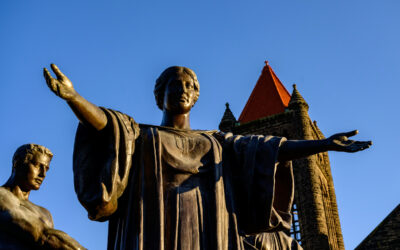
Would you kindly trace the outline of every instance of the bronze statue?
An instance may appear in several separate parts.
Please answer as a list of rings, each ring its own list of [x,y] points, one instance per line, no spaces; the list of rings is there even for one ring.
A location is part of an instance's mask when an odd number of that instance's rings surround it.
[[[329,150],[355,152],[369,147],[372,143],[348,140],[356,131],[334,135],[325,140],[309,141],[294,141],[272,136],[245,136],[226,134],[216,131],[190,130],[190,111],[199,96],[199,84],[195,73],[188,68],[175,66],[165,70],[156,81],[154,92],[157,104],[164,114],[160,126],[138,124],[128,115],[105,108],[100,108],[86,100],[76,92],[71,82],[53,63],[52,68],[57,77],[53,78],[48,70],[44,68],[44,75],[49,88],[57,95],[66,101],[80,121],[76,136],[74,154],[74,170],[75,188],[80,202],[87,209],[90,219],[100,221],[109,220],[108,249],[245,249],[254,247],[244,240],[244,236],[289,229],[291,220],[290,212],[293,196],[293,176],[291,166],[284,162]],[[290,242],[281,242],[282,246],[290,247]]]
[[[54,229],[52,217],[48,210],[29,201],[28,199],[31,190],[38,190],[46,176],[53,155],[50,150],[40,145],[34,144],[26,144],[19,147],[14,154],[12,162],[12,173],[8,180],[0,189],[0,249],[86,249],[64,232]]]

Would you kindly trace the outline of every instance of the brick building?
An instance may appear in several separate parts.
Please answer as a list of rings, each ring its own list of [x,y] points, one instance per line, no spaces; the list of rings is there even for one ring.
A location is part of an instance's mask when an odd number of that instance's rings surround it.
[[[236,120],[230,109],[228,103],[219,127],[221,131],[228,131],[241,135],[258,134],[283,136],[289,139],[304,139],[311,140],[324,138],[315,121],[313,123],[308,114],[308,105],[295,86],[291,96],[267,62],[238,120]],[[293,167],[295,179],[295,191],[294,204],[292,209],[293,221],[291,236],[299,241],[304,249],[344,249],[343,240],[329,160],[327,153],[321,153],[316,155],[293,161]]]

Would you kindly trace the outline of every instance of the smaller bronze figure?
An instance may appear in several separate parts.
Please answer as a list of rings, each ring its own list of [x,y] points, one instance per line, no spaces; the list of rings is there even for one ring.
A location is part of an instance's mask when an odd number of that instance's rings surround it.
[[[64,232],[54,229],[52,217],[48,210],[29,201],[28,199],[31,190],[38,190],[46,176],[53,155],[50,150],[41,145],[33,144],[26,144],[19,147],[14,154],[12,162],[12,173],[8,180],[4,185],[0,187],[0,249],[69,249],[73,250],[80,249],[86,249]]]

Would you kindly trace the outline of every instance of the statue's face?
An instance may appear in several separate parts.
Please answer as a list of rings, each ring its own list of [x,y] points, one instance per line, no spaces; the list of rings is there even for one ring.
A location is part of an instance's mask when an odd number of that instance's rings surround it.
[[[38,152],[34,152],[30,160],[18,169],[19,181],[19,185],[25,190],[23,191],[37,190],[39,189],[44,179],[49,168],[50,163],[51,159],[48,155]]]
[[[189,113],[195,101],[196,92],[195,91],[193,79],[188,75],[184,73],[180,73],[170,78],[166,86],[164,94],[164,109],[176,114],[184,114]]]

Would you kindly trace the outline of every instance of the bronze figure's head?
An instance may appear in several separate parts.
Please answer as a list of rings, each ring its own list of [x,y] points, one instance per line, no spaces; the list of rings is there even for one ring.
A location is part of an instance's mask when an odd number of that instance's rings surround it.
[[[50,162],[53,155],[51,151],[47,148],[43,146],[35,144],[26,144],[19,147],[14,154],[12,162],[13,165],[12,170],[12,175],[17,183],[24,191],[37,190],[39,189],[44,179],[49,168]]]
[[[189,112],[198,99],[199,95],[200,86],[196,75],[193,70],[185,67],[177,66],[172,66],[163,71],[159,77],[156,81],[156,84],[154,89],[154,93],[157,104],[158,107],[162,110],[166,109],[175,113],[185,113]]]

